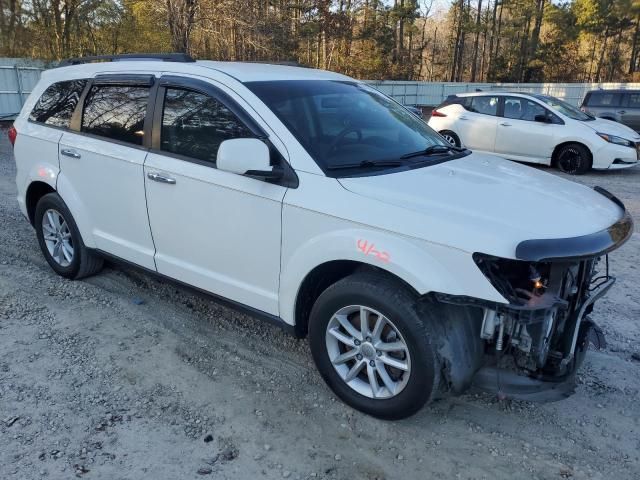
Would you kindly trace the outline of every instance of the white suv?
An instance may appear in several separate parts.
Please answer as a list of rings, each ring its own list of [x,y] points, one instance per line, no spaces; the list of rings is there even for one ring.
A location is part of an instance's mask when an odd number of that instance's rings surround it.
[[[547,95],[501,92],[477,92],[453,95],[433,110],[428,124],[454,145],[467,147],[477,152],[492,153],[511,160],[551,165],[568,174],[582,174],[592,169],[616,169],[632,167],[640,163],[640,134],[620,123],[592,116],[561,100]]]
[[[613,285],[606,261],[598,262],[630,236],[634,226],[623,205],[612,195],[507,161],[455,148],[402,106],[359,81],[334,73],[290,66],[199,61],[183,56],[138,58],[108,57],[109,62],[70,61],[73,65],[45,71],[9,134],[14,143],[20,208],[35,229],[44,256],[55,272],[72,280],[98,272],[104,257],[125,261],[153,273],[212,294],[303,337],[308,335],[313,357],[323,378],[339,397],[357,409],[385,419],[411,415],[438,393],[458,394],[473,385],[521,398],[550,399],[569,393],[595,324],[587,317],[595,300]]]

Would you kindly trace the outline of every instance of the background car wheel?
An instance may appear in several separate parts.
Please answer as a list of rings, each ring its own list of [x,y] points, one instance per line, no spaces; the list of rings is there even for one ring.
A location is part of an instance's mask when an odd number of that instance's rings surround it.
[[[317,300],[310,315],[309,338],[313,358],[320,373],[328,385],[344,402],[361,411],[380,418],[397,419],[408,417],[418,411],[427,401],[431,400],[438,387],[440,371],[426,322],[419,316],[414,307],[416,300],[415,294],[399,282],[378,273],[356,273],[336,283],[323,292]]]
[[[578,144],[570,144],[562,146],[555,154],[554,161],[554,165],[562,172],[573,175],[578,175],[586,173],[591,169],[592,163],[592,159],[590,151],[582,145]]]
[[[103,267],[103,259],[85,247],[75,222],[64,201],[55,193],[51,193],[42,197],[39,201],[36,208],[34,223],[39,244],[45,258],[54,271],[65,278],[78,279],[98,272]]]
[[[442,136],[451,144],[457,147],[461,147],[461,143],[459,138],[455,132],[448,130],[444,130],[439,132],[441,136]]]

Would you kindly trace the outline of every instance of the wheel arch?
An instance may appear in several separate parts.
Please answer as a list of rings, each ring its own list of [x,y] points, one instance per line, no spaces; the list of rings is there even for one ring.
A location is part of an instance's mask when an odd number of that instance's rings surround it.
[[[585,148],[589,152],[591,161],[593,162],[593,151],[588,145],[583,142],[576,140],[567,140],[560,143],[555,146],[551,156],[551,165],[555,167],[556,166],[557,156],[558,152],[564,147],[570,145],[579,145]]]
[[[415,288],[394,273],[374,265],[354,260],[331,260],[318,265],[308,272],[301,284],[295,299],[294,327],[295,335],[302,339],[307,335],[309,314],[317,298],[330,286],[354,273],[364,271],[374,272],[393,280],[413,294],[419,295]]]
[[[26,191],[25,198],[25,202],[28,218],[32,226],[34,225],[34,220],[36,207],[40,199],[45,195],[57,192],[50,184],[43,181],[32,181],[29,185]]]

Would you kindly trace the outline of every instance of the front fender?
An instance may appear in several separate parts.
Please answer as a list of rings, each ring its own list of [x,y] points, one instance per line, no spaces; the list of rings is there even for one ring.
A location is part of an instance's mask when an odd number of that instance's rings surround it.
[[[470,253],[459,250],[380,230],[356,227],[352,227],[313,236],[295,245],[284,243],[280,287],[280,306],[281,318],[292,326],[295,322],[295,303],[301,285],[308,274],[317,267],[325,263],[338,260],[349,260],[378,267],[398,277],[415,289],[420,295],[432,292],[439,292],[476,297],[503,303],[504,299],[489,283],[476,266]]]

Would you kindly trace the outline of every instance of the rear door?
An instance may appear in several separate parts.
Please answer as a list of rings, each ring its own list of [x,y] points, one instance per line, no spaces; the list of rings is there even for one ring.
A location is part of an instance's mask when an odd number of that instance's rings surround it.
[[[145,139],[151,128],[151,119],[146,118],[155,77],[149,75],[103,75],[93,79],[80,100],[80,104],[72,121],[71,130],[63,134],[59,144],[60,164],[63,180],[60,188],[65,190],[65,195],[75,195],[84,206],[84,221],[88,224],[98,249],[147,268],[155,270],[154,249],[147,213],[143,169],[143,165],[148,151]]]
[[[533,100],[522,97],[505,96],[501,117],[498,121],[495,146],[495,152],[507,158],[515,160],[549,164],[555,143],[555,133],[558,128],[564,128],[560,121],[553,113]],[[548,118],[549,123],[536,121],[536,117]]]
[[[473,150],[477,150],[493,152],[495,144],[499,98],[498,96],[486,95],[479,96],[465,97],[463,105],[466,111],[456,119],[455,130],[459,135],[463,145]]]
[[[640,132],[640,92],[631,92],[625,94],[624,106],[622,108],[620,112],[621,116],[621,122],[638,132]]]

